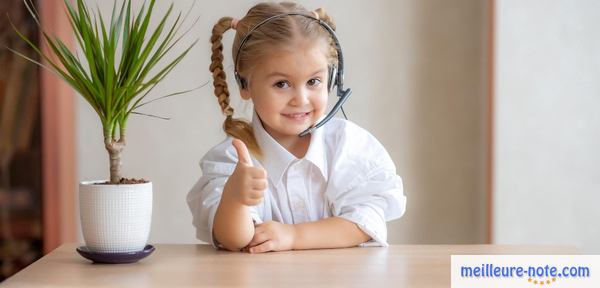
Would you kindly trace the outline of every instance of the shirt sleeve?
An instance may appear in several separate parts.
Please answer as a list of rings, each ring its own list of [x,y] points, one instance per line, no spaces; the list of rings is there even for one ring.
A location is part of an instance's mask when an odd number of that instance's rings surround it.
[[[361,244],[361,246],[388,246],[387,239],[387,227],[386,222],[399,218],[404,214],[406,206],[406,198],[403,194],[402,179],[392,170],[383,168],[375,171],[361,179],[357,179],[354,183],[350,184],[348,190],[337,195],[336,199],[333,200],[333,214],[357,224],[360,229],[372,238],[371,241]]]
[[[335,166],[338,177],[334,184],[334,189],[327,195],[332,215],[343,218],[354,223],[365,233],[373,239],[359,246],[388,246],[387,239],[387,226],[385,222],[400,218],[405,212],[406,206],[406,198],[404,194],[402,179],[396,173],[396,168],[390,156],[378,140],[369,133],[349,123],[344,134],[343,141],[339,143],[339,159]]]
[[[218,146],[207,153],[200,162],[202,171],[202,175],[187,195],[187,203],[193,217],[192,222],[196,229],[196,237],[200,240],[212,244],[215,248],[222,247],[213,236],[213,225],[216,212],[219,205],[225,184],[235,169],[237,161],[237,156],[235,153],[233,146],[228,147],[232,149],[220,149]],[[252,206],[250,210],[251,216],[255,223],[263,223],[260,216],[258,206]]]

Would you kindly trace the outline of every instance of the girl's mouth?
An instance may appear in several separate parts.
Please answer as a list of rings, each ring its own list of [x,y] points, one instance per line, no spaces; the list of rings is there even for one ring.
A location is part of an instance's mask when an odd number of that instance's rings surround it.
[[[303,113],[299,113],[281,114],[285,117],[289,119],[296,120],[303,120],[307,118],[308,118],[311,113],[312,112],[301,112]]]

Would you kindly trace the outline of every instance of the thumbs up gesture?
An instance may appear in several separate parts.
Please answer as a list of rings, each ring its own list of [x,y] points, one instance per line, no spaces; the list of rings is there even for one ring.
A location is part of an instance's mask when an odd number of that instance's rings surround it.
[[[262,201],[264,192],[268,186],[266,170],[260,167],[253,167],[249,152],[244,142],[238,139],[234,139],[232,143],[236,150],[238,157],[238,162],[233,173],[229,178],[224,188],[225,189],[224,193],[229,193],[233,198],[243,205],[252,206],[258,205]]]

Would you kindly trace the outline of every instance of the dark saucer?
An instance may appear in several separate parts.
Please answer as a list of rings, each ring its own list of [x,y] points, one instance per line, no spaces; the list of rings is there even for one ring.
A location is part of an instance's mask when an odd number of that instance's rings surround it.
[[[142,251],[128,252],[114,252],[110,253],[104,252],[97,252],[91,251],[85,246],[81,246],[76,249],[79,254],[85,258],[90,260],[96,263],[113,264],[128,263],[133,263],[138,261],[146,257],[152,253],[156,248],[148,243]]]

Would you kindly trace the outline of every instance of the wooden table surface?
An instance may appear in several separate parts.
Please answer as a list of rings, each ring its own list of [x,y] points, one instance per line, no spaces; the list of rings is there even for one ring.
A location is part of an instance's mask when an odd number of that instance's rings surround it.
[[[2,283],[0,287],[197,287],[205,286],[254,287],[450,287],[450,255],[455,254],[580,254],[576,248],[565,246],[464,245],[394,245],[384,248],[378,247],[277,252],[258,254],[236,253],[214,249],[209,245],[157,244],[155,252],[147,258],[132,264],[95,264],[81,257],[74,249],[80,244],[71,243],[63,245]]]

